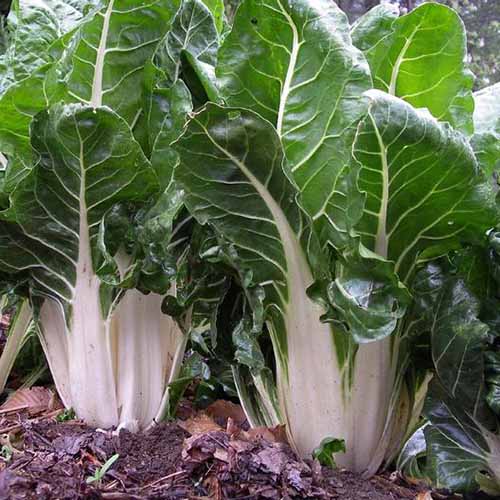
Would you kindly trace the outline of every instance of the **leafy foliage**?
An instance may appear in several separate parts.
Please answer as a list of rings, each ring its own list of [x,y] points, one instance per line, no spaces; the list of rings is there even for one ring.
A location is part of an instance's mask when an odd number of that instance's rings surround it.
[[[319,461],[323,465],[327,466],[331,468],[335,468],[336,466],[334,458],[334,453],[345,452],[345,443],[341,440],[333,438],[325,438],[320,444],[320,446],[313,451],[313,457]]]
[[[472,94],[473,78],[466,62],[466,36],[463,23],[453,9],[428,2],[401,16],[393,5],[378,5],[350,25],[348,16],[331,0],[246,0],[226,18],[221,0],[67,2],[55,0],[15,2],[7,21],[0,64],[0,207],[1,290],[20,300],[10,338],[12,356],[0,359],[0,373],[5,379],[27,327],[33,319],[59,393],[66,406],[93,425],[143,428],[171,415],[190,382],[199,380],[195,398],[202,405],[221,392],[240,399],[251,426],[285,424],[290,442],[301,455],[370,475],[399,455],[403,471],[459,492],[498,488],[500,374],[498,300],[497,170],[499,133],[498,84]],[[420,421],[424,399],[427,423]]]

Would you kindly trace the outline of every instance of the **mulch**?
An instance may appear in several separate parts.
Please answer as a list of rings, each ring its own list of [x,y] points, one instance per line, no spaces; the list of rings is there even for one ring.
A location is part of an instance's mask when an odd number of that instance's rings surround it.
[[[428,496],[424,488],[413,487],[389,476],[378,476],[368,481],[346,471],[332,470],[321,466],[317,461],[301,461],[284,440],[282,429],[249,430],[235,411],[236,405],[227,411],[229,403],[224,402],[215,412],[196,412],[175,423],[163,423],[146,432],[133,434],[125,430],[116,432],[91,429],[78,421],[58,422],[53,418],[17,415],[16,435],[8,441],[14,451],[10,459],[0,463],[0,500],[99,499],[166,499],[211,499],[215,500],[238,499],[279,499],[406,500],[439,498]],[[120,455],[99,482],[86,482],[114,454]]]

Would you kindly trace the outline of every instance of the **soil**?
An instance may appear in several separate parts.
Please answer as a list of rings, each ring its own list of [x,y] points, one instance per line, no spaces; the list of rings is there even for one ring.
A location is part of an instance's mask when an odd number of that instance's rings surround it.
[[[99,499],[215,499],[277,499],[408,500],[417,498],[425,500],[432,498],[423,493],[418,497],[419,489],[379,475],[368,482],[349,472],[327,469],[316,462],[299,460],[283,439],[282,428],[248,430],[237,414],[239,406],[224,402],[222,411],[196,413],[176,423],[163,423],[146,432],[133,434],[124,429],[119,432],[97,431],[77,421],[59,422],[47,417],[32,418],[17,415],[16,440],[12,438],[8,443],[14,453],[0,473],[0,500]],[[90,483],[86,481],[114,454],[120,455],[101,480]]]

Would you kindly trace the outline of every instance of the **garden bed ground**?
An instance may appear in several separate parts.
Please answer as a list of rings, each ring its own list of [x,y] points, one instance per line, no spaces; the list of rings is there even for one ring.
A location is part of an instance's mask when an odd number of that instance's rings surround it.
[[[267,429],[249,430],[239,407],[223,400],[203,411],[194,411],[187,402],[182,408],[177,422],[160,424],[148,432],[135,434],[123,430],[118,433],[92,430],[78,421],[57,422],[56,418],[62,411],[54,399],[40,392],[1,409],[2,455],[8,458],[2,461],[0,476],[0,499],[199,499],[257,499],[430,500],[444,497],[401,482],[388,475],[378,476],[369,481],[344,471],[332,471],[312,461],[306,463],[298,459],[284,440],[283,429]],[[87,479],[116,453],[119,457],[100,482],[88,483]]]

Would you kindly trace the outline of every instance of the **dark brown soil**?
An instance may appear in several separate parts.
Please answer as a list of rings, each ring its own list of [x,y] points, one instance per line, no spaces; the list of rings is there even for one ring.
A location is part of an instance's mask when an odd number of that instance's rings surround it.
[[[32,422],[26,421],[22,423],[24,439],[22,451],[16,452],[0,473],[0,500],[97,499],[215,499],[276,499],[408,500],[417,498],[417,491],[380,477],[365,481],[350,473],[323,468],[317,463],[299,461],[288,445],[272,439],[268,440],[258,433],[249,434],[230,422],[226,430],[214,423],[201,432],[191,430],[193,435],[175,424],[162,424],[147,433],[132,434],[124,430],[117,435],[93,430],[76,422],[58,423],[51,421]],[[86,480],[112,456],[117,452],[120,456],[99,483],[88,484]]]

